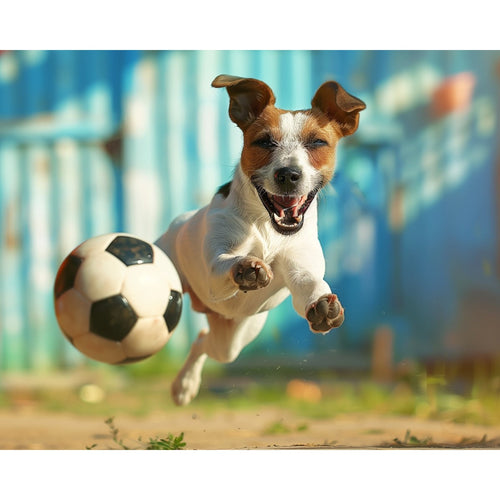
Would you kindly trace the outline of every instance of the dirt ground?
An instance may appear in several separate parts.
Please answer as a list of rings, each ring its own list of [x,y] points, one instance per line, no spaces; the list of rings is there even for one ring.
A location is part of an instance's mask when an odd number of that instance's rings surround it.
[[[500,448],[500,426],[488,426],[458,423],[407,416],[393,416],[376,414],[345,412],[326,418],[307,417],[271,402],[252,404],[244,408],[231,408],[231,396],[219,399],[217,406],[198,404],[180,408],[174,406],[163,392],[167,385],[162,381],[161,390],[165,403],[157,404],[159,392],[152,391],[154,404],[140,416],[128,411],[102,409],[91,414],[80,411],[89,408],[93,403],[82,403],[82,393],[75,390],[84,381],[55,376],[53,383],[36,379],[11,383],[4,378],[4,393],[10,393],[10,400],[4,400],[0,412],[0,450],[84,450],[90,448],[102,450],[121,449],[112,438],[109,426],[105,423],[106,417],[114,416],[114,424],[119,431],[118,437],[129,449],[141,449],[149,438],[184,434],[185,450],[299,449],[353,449],[417,447],[430,448],[436,447],[457,449],[470,448]],[[34,398],[46,385],[53,386],[52,396]],[[112,399],[112,394],[122,394],[120,404],[125,397],[121,386],[115,385],[107,399]],[[50,409],[56,398],[59,393],[59,407]],[[131,406],[135,408],[148,402],[135,403],[131,398]]]
[[[119,416],[115,422],[120,438],[130,448],[141,448],[141,442],[137,439],[158,436],[165,436],[168,432],[177,435],[184,431],[185,449],[197,450],[242,449],[303,449],[320,448],[339,449],[352,448],[356,449],[398,447],[395,438],[403,443],[408,430],[421,441],[425,439],[440,447],[459,448],[500,448],[500,428],[467,425],[421,420],[410,417],[378,417],[358,415],[343,415],[334,419],[308,420],[306,429],[302,429],[304,419],[277,408],[266,408],[258,411],[218,411],[213,414],[196,414],[187,409],[180,409],[169,412],[157,412],[146,417]],[[121,449],[112,439],[109,430],[101,417],[32,412],[28,410],[14,413],[3,410],[0,414],[0,449],[83,450],[93,446],[97,449]],[[277,422],[281,422],[288,432],[269,434],[264,431]]]

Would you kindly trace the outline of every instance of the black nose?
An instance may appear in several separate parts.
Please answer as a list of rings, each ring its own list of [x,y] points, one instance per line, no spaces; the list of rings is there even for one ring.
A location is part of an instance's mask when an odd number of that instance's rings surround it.
[[[286,191],[290,191],[294,189],[299,181],[301,177],[301,172],[296,169],[288,167],[282,167],[276,171],[274,175],[275,181],[278,186],[282,188]]]

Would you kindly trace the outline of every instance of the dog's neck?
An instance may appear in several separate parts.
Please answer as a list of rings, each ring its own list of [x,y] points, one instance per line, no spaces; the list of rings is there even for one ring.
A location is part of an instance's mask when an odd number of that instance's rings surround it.
[[[240,163],[236,169],[232,181],[229,196],[236,209],[241,217],[249,222],[253,222],[257,224],[261,222],[265,222],[269,217],[266,210],[262,204],[255,188],[248,177],[243,172]]]

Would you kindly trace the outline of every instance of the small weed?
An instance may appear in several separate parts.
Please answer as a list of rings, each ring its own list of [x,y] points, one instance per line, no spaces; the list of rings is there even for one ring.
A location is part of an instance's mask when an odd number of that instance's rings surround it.
[[[108,427],[110,431],[112,439],[118,446],[124,450],[129,450],[129,448],[128,447],[124,445],[123,440],[119,439],[118,440],[118,435],[119,431],[116,427],[114,423],[114,417],[109,417],[109,418],[105,420],[105,423]]]
[[[182,432],[177,436],[172,435],[174,434],[169,433],[166,438],[158,438],[160,437],[150,438],[145,444],[140,437],[137,441],[142,445],[136,449],[151,450],[182,450],[187,445],[184,441],[184,433]],[[121,449],[126,450],[130,450],[130,448],[124,444],[123,440],[119,438],[119,429],[115,426],[114,417],[110,417],[105,420],[105,424],[108,426],[113,442]],[[93,444],[85,448],[91,450],[96,448],[98,444]]]
[[[403,441],[398,439],[394,439],[392,444],[384,444],[389,447],[394,447],[395,443],[396,447],[405,448],[413,448],[422,447],[446,449],[498,449],[500,446],[500,439],[496,438],[497,439],[488,440],[486,434],[479,440],[475,438],[463,438],[459,443],[446,443],[434,442],[431,438],[419,439],[412,435],[409,430],[408,430]]]
[[[396,437],[393,441],[397,446],[402,447],[427,447],[432,445],[432,439],[428,438],[420,439],[411,434],[410,430],[407,430],[403,441],[397,438]]]
[[[459,446],[464,447],[482,447],[487,445],[488,443],[487,435],[485,433],[482,438],[478,441],[474,439],[465,437],[460,441]]]
[[[169,433],[167,438],[150,438],[146,445],[145,450],[179,450],[185,447],[186,443],[183,441],[184,433],[182,433],[176,437]],[[138,440],[142,443],[141,439]]]

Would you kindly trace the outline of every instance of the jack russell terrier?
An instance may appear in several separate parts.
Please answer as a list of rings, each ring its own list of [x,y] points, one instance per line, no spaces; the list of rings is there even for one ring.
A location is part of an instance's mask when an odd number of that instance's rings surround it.
[[[312,332],[324,334],[344,322],[344,311],[338,299],[324,280],[325,263],[317,232],[317,193],[333,178],[336,146],[340,138],[354,133],[358,127],[359,112],[366,108],[365,103],[346,92],[338,83],[331,81],[324,83],[313,97],[311,110],[287,111],[275,107],[275,97],[269,85],[256,79],[220,75],[211,83],[214,88],[226,88],[230,98],[229,117],[242,130],[244,142],[240,162],[231,181],[220,188],[207,207],[178,216],[156,244],[167,253],[178,271],[184,291],[190,295],[192,307],[195,311],[205,313],[210,328],[201,331],[192,345],[186,361],[172,385],[172,397],[177,405],[186,405],[198,394],[202,369],[207,356],[224,364],[235,360],[243,348],[256,338],[263,327],[269,310],[277,306],[291,293],[296,313],[306,319]]]

